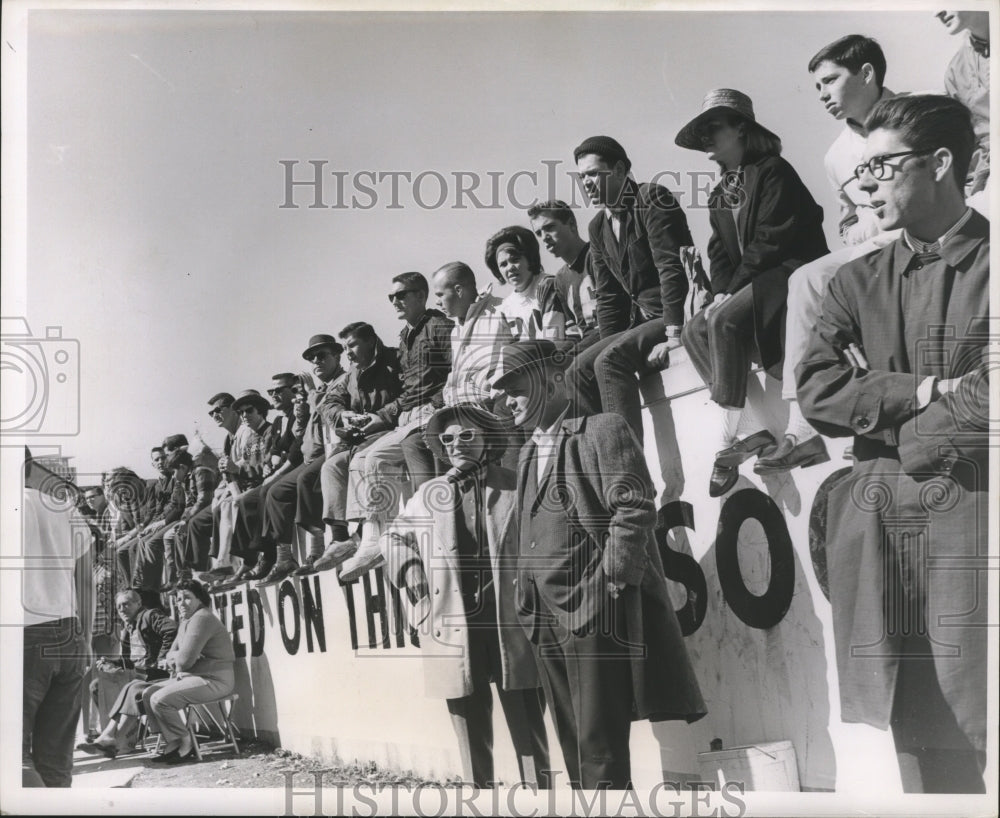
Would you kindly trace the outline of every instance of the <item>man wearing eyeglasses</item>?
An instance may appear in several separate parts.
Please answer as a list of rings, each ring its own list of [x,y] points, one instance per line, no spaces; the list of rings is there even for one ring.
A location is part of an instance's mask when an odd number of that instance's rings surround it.
[[[450,338],[453,323],[438,310],[426,308],[430,288],[426,279],[420,272],[407,272],[394,276],[388,298],[404,327],[400,334],[399,359],[402,387],[400,395],[374,414],[368,425],[359,427],[362,432],[385,425],[393,428],[369,448],[353,458],[350,469],[361,479],[352,482],[358,486],[357,500],[365,516],[362,541],[356,553],[341,566],[341,581],[350,581],[383,562],[378,540],[383,525],[394,516],[399,506],[398,470],[405,464],[413,491],[435,475],[434,457],[426,447],[403,447],[403,441],[411,435],[420,434],[434,411],[443,405],[442,391],[451,368],[451,351]]]
[[[988,423],[989,222],[965,203],[964,185],[975,142],[969,110],[948,96],[917,95],[879,102],[867,120],[869,135],[857,176],[881,228],[903,232],[887,246],[843,266],[830,283],[816,329],[798,371],[798,395],[805,417],[825,435],[853,437],[855,467],[829,494],[827,553],[843,720],[892,729],[906,792],[984,792],[986,733],[986,626]]]

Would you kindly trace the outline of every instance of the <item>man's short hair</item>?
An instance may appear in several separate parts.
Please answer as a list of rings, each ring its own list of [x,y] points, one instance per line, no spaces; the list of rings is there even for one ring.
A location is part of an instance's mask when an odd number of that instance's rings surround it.
[[[444,275],[449,284],[453,285],[460,285],[465,288],[472,290],[476,289],[477,285],[475,274],[473,270],[466,264],[460,261],[456,261],[445,264],[433,273],[435,277],[440,274]]]
[[[404,272],[393,277],[392,282],[402,284],[407,288],[422,292],[425,296],[429,294],[429,286],[426,277],[418,272]]]
[[[544,214],[548,214],[562,222],[571,226],[575,229],[577,228],[577,221],[575,215],[569,205],[561,200],[549,200],[533,206],[528,209],[527,213],[529,220],[533,220]]]
[[[208,405],[213,405],[219,402],[224,402],[225,406],[228,407],[232,405],[235,400],[234,396],[232,394],[225,392],[220,392],[211,397],[208,401]]]
[[[98,494],[104,497],[104,489],[100,486],[93,485],[91,486],[86,486],[81,488],[81,493],[85,496],[91,493]]]
[[[141,603],[141,598],[137,591],[130,589],[126,589],[118,592],[115,596],[115,601],[116,607],[119,600],[126,599]]]
[[[161,446],[155,446],[151,448],[150,453],[151,455],[157,452],[159,452],[165,454],[165,449]]]
[[[574,162],[578,162],[581,156],[591,154],[598,156],[609,168],[614,168],[615,164],[620,161],[624,163],[626,172],[631,171],[631,161],[622,145],[616,140],[608,136],[601,135],[589,137],[574,149]]]
[[[964,188],[966,178],[975,144],[975,138],[969,109],[959,101],[944,95],[925,94],[901,96],[879,102],[873,108],[866,121],[865,126],[869,133],[877,129],[895,131],[903,143],[913,150],[931,152],[940,148],[946,148],[952,153],[954,176],[960,189]]]
[[[361,321],[357,321],[348,324],[339,332],[338,337],[345,340],[349,337],[353,336],[362,341],[368,341],[375,342],[379,340],[376,331],[369,323]]]
[[[514,225],[502,229],[488,239],[485,252],[485,262],[493,274],[501,284],[507,283],[500,271],[495,255],[503,244],[512,244],[524,255],[528,262],[530,270],[536,275],[542,273],[539,244],[536,238],[530,229],[519,225]]]
[[[857,34],[851,34],[837,40],[821,49],[809,62],[808,69],[810,73],[814,72],[822,61],[829,61],[845,68],[856,74],[864,64],[871,64],[875,72],[876,86],[882,88],[887,66],[884,54],[878,42],[872,38]]]

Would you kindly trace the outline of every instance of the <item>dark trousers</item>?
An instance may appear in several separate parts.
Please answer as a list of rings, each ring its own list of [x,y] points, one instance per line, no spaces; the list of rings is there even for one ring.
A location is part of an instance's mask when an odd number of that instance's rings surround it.
[[[745,286],[710,314],[706,319],[704,309],[686,324],[682,333],[682,341],[694,366],[709,389],[712,400],[723,407],[742,408],[746,400],[748,378],[752,356],[756,349],[752,287]]]
[[[156,591],[161,587],[163,574],[164,560],[164,536],[165,528],[161,528],[154,535],[143,536],[137,544],[133,553],[132,570],[132,587],[138,590],[149,591]]]
[[[301,464],[283,475],[272,483],[264,499],[261,526],[261,537],[277,543],[289,544],[293,542],[297,500],[297,492],[298,478],[305,468],[306,464]]]
[[[321,473],[325,458],[321,456],[302,468],[296,479],[296,504],[295,523],[300,527],[306,530],[323,530],[323,502],[321,484]]]
[[[183,554],[183,562],[195,571],[207,570],[211,549],[214,513],[211,504],[191,517],[186,526],[183,541],[179,546]]]
[[[546,699],[552,711],[553,719],[572,787],[578,789],[631,789],[630,747],[629,742],[632,714],[632,685],[630,660],[624,640],[614,635],[623,630],[625,612],[620,599],[610,603],[608,622],[599,622],[593,630],[583,635],[576,635],[560,625],[555,618],[542,611],[538,617],[538,632],[535,650]]]
[[[400,444],[408,473],[411,489],[414,492],[425,482],[446,471],[442,464],[438,463],[424,441],[422,429],[407,436]]]
[[[275,547],[274,541],[264,541],[261,536],[262,520],[262,511],[266,495],[271,486],[257,486],[243,493],[237,502],[237,511],[232,540],[231,553],[247,561],[253,561],[257,553],[270,551],[272,558]]]
[[[83,691],[85,645],[76,618],[67,618],[24,628],[23,663],[22,787],[71,787],[74,741],[81,710]]]
[[[632,328],[601,339],[578,353],[566,373],[567,384],[575,415],[584,416],[605,412],[619,414],[627,421],[641,443],[643,439],[641,404],[637,380],[651,372],[647,360],[652,349],[658,344],[666,341],[663,319],[656,318]]]
[[[477,609],[483,613],[469,615],[469,661],[473,690],[470,695],[446,700],[457,737],[465,775],[474,785],[481,788],[492,787],[494,779],[493,740],[493,701],[490,681],[495,681],[507,724],[517,756],[521,782],[547,789],[551,787],[549,754],[544,721],[544,699],[539,688],[506,690],[501,687],[502,668],[495,602],[490,594]]]

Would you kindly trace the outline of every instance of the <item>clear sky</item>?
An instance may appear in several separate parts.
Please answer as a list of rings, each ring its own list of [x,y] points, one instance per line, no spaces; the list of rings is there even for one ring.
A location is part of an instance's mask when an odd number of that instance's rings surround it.
[[[820,106],[805,65],[818,48],[846,33],[865,33],[880,40],[889,63],[886,85],[895,90],[940,89],[947,61],[960,44],[926,11],[533,13],[361,13],[102,11],[33,11],[27,36],[27,317],[35,336],[54,324],[80,343],[81,434],[57,441],[83,472],[125,464],[149,474],[148,449],[170,432],[215,429],[205,412],[207,398],[219,390],[265,389],[276,372],[304,368],[300,355],[311,333],[335,333],[352,320],[368,320],[392,344],[400,328],[386,300],[391,275],[411,269],[428,274],[446,261],[466,260],[485,284],[484,240],[505,224],[528,222],[506,188],[520,201],[571,194],[572,148],[589,134],[611,134],[627,148],[639,181],[667,171],[684,204],[691,204],[691,172],[713,170],[704,155],[674,147],[673,138],[712,87],[736,87],[752,96],[759,120],[783,138],[785,153],[825,211],[828,240],[836,247],[836,208],[821,157],[841,127]],[[378,191],[374,207],[312,208],[312,192],[296,188],[297,209],[285,208],[284,160],[297,160],[296,179],[311,178],[310,160],[325,161],[324,204],[337,203],[335,171],[346,173],[344,199],[371,202],[353,180],[360,171],[441,174],[448,186],[445,206],[432,208],[441,191],[437,176],[426,174],[418,191],[400,178],[399,208],[391,208],[391,177],[359,180]],[[455,209],[457,171],[480,175],[479,200],[491,205],[491,172],[499,182],[499,207]],[[690,209],[688,216],[697,245],[704,249],[708,236],[706,211]],[[545,176],[556,162],[556,187],[550,190]],[[580,209],[582,228],[594,212]],[[551,272],[560,265],[542,252]]]

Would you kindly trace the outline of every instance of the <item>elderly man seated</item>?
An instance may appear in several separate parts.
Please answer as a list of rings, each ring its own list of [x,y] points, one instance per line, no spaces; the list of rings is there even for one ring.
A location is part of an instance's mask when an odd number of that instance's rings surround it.
[[[159,609],[143,607],[138,593],[133,590],[125,590],[116,595],[116,610],[123,624],[120,657],[99,657],[95,665],[95,677],[91,684],[90,691],[104,726],[102,733],[92,742],[83,743],[77,748],[85,752],[113,757],[119,752],[128,752],[134,748],[137,731],[141,692],[147,684],[167,676],[166,671],[157,666],[166,656],[178,630],[175,622]]]

